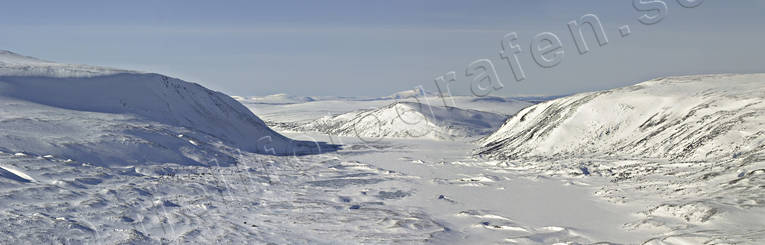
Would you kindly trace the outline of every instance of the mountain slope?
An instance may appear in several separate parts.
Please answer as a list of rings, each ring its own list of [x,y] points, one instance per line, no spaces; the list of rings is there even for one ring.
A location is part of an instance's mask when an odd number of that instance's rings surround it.
[[[525,101],[521,101],[509,98],[491,97],[456,96],[441,98],[437,96],[421,97],[407,97],[403,99],[347,97],[312,97],[315,101],[296,103],[272,103],[257,99],[235,96],[234,98],[247,107],[265,121],[278,124],[303,124],[314,121],[322,117],[342,114],[362,110],[372,110],[398,102],[406,102],[419,103],[436,107],[441,107],[445,105],[462,109],[475,110],[510,116],[533,104]]]
[[[599,92],[580,94],[542,103],[525,109],[509,120],[498,131],[482,140],[478,154],[503,159],[530,158],[552,158],[578,156],[608,156],[634,158],[653,158],[695,160],[744,157],[751,154],[762,153],[765,148],[765,74],[744,75],[717,75],[670,77],[653,80],[628,87]]]
[[[106,163],[133,163],[137,161],[160,162],[164,161],[193,162],[199,163],[204,159],[212,159],[219,147],[214,147],[215,142],[250,152],[281,155],[310,153],[318,150],[315,143],[293,141],[271,130],[245,107],[227,95],[207,89],[199,85],[157,74],[136,72],[81,65],[68,65],[49,62],[5,51],[0,53],[0,130],[0,149],[29,152],[37,154],[58,154],[66,157]],[[199,146],[202,138],[211,144],[205,148]],[[191,136],[196,137],[196,141],[187,138]]]
[[[431,106],[412,102],[398,102],[377,109],[356,111],[334,116],[327,116],[299,128],[308,131],[318,131],[333,135],[356,136],[374,138],[390,137],[401,138],[425,138],[442,140],[447,139],[472,137],[485,135],[497,129],[507,116],[486,112],[448,107]]]

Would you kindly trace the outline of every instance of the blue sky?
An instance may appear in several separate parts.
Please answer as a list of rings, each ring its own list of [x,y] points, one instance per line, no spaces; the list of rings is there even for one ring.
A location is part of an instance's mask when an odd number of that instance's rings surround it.
[[[62,62],[110,66],[168,74],[234,95],[263,95],[277,93],[303,95],[375,96],[388,94],[421,85],[434,90],[433,78],[453,70],[460,75],[451,88],[457,93],[469,94],[469,80],[463,76],[467,65],[477,59],[492,59],[505,86],[493,95],[543,95],[562,94],[618,87],[659,76],[702,73],[765,72],[765,35],[762,30],[765,23],[765,2],[757,0],[727,1],[706,1],[697,8],[683,8],[675,0],[665,0],[668,7],[667,15],[660,23],[648,26],[640,24],[636,18],[642,14],[633,8],[631,1],[595,0],[571,1],[454,1],[450,0],[354,1],[305,1],[18,1],[5,3],[0,12],[0,48],[31,56]],[[594,14],[601,18],[610,42],[599,48],[589,32],[584,32],[592,51],[579,56],[566,24],[586,14]],[[533,36],[541,32],[552,32],[560,37],[566,54],[559,66],[547,69],[536,66],[528,51]],[[498,55],[501,38],[508,32],[518,32],[524,52],[518,56],[527,74],[527,80],[515,82],[508,66]],[[632,34],[622,39],[616,29],[623,25],[630,25]]]

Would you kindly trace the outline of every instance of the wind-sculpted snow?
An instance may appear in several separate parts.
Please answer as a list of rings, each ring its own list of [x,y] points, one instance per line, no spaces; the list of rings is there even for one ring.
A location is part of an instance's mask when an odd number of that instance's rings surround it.
[[[467,138],[485,135],[497,129],[506,118],[502,115],[486,112],[448,107],[431,106],[423,104],[410,102],[399,102],[376,109],[356,111],[335,116],[324,117],[306,125],[297,127],[301,130],[322,132],[332,135],[353,136],[367,138],[374,140],[387,137],[398,138],[423,138],[445,140],[460,138]]]
[[[33,155],[18,156],[0,152],[0,211],[0,243],[5,244],[306,244],[369,244],[392,243],[418,244],[436,241],[447,234],[448,228],[419,208],[391,204],[391,197],[372,195],[390,190],[386,182],[408,182],[404,175],[362,163],[342,160],[336,155],[324,154],[297,156],[273,156],[245,153],[233,155],[239,164],[235,166],[194,166],[171,164],[124,167],[103,167],[87,165],[55,157],[44,157]]]
[[[711,75],[662,78],[619,89],[576,95],[547,102],[525,109],[509,120],[495,133],[481,141],[480,155],[499,159],[504,167],[557,177],[566,176],[583,180],[608,179],[608,183],[601,184],[595,195],[619,205],[643,206],[633,221],[624,224],[623,229],[636,232],[655,230],[666,232],[649,240],[645,244],[762,244],[764,228],[765,194],[762,190],[765,171],[765,75],[761,74],[743,75]]]
[[[199,85],[157,74],[131,72],[87,66],[58,64],[6,52],[0,53],[0,129],[0,148],[42,154],[52,154],[84,161],[93,161],[100,164],[143,162],[199,162],[219,150],[216,142],[250,152],[280,155],[316,153],[332,149],[332,146],[309,142],[293,141],[273,131],[245,107],[227,95],[207,89]],[[195,144],[205,144],[199,148]]]
[[[231,98],[196,85],[160,75],[86,66],[60,64],[0,51],[0,244],[505,244],[765,244],[765,158],[762,115],[763,75],[723,75],[665,78],[622,89],[572,96],[530,107],[508,121],[499,131],[481,141],[481,153],[498,159],[474,157],[475,137],[491,133],[528,103],[506,98],[485,97],[413,98],[411,93],[399,93],[398,99],[385,98],[366,100],[279,95],[239,100],[270,121],[301,132],[283,132],[294,139],[323,139],[344,144],[343,150],[321,144],[295,142],[269,129],[261,120]],[[435,107],[446,103],[460,108]],[[318,131],[347,137],[305,132]]]
[[[482,140],[482,147],[478,154],[506,159],[527,158],[551,158],[593,155],[617,157],[699,160],[738,158],[761,152],[765,149],[765,75],[753,74],[749,75],[716,75],[661,78],[624,88],[606,91],[580,94],[547,102],[525,109],[509,120],[497,132]]]

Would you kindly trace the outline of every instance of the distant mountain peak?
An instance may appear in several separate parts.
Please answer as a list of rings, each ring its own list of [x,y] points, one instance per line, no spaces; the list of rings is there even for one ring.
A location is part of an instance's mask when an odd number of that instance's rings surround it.
[[[469,138],[486,135],[500,127],[505,120],[507,116],[488,112],[450,107],[433,106],[414,102],[405,102],[400,101],[374,109],[356,111],[334,116],[328,116],[304,125],[299,130],[324,132],[331,135],[354,136],[372,138],[390,137],[395,138],[424,138],[442,140],[452,140],[458,138]]]
[[[141,72],[96,66],[73,64],[68,64],[58,63],[37,58],[23,55],[7,50],[0,50],[0,76],[27,76],[44,77],[67,78],[73,78],[90,77],[128,73],[136,74]]]
[[[0,62],[11,63],[55,63],[55,62],[44,60],[34,57],[22,55],[8,50],[0,50]]]

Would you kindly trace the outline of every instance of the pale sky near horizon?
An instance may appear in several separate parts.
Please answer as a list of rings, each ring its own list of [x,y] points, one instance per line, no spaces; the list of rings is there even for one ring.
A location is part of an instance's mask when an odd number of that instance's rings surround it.
[[[458,72],[458,81],[451,86],[457,94],[469,94],[469,80],[464,77],[466,65],[477,59],[491,59],[505,87],[491,95],[553,95],[620,87],[659,76],[710,73],[744,73],[765,72],[765,33],[765,0],[719,1],[707,0],[695,8],[684,8],[674,0],[664,0],[669,10],[662,21],[653,25],[641,25],[636,19],[647,12],[636,11],[631,1],[595,0],[571,1],[456,1],[452,0],[342,1],[17,1],[4,3],[0,11],[0,48],[52,61],[108,66],[167,74],[233,95],[245,96],[284,93],[296,95],[380,96],[421,86],[433,91],[435,77],[450,71]],[[566,23],[586,14],[595,14],[601,19],[609,40],[607,45],[599,48],[591,32],[584,32],[591,51],[583,56],[578,53]],[[552,68],[541,68],[535,64],[529,51],[532,37],[541,32],[551,32],[560,37],[565,54],[560,64]],[[510,32],[517,32],[522,50],[519,59],[526,72],[526,80],[516,83],[508,64],[499,57],[501,37]],[[617,29],[629,24],[632,34],[622,38]]]

